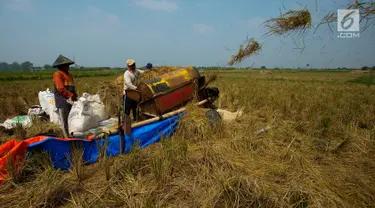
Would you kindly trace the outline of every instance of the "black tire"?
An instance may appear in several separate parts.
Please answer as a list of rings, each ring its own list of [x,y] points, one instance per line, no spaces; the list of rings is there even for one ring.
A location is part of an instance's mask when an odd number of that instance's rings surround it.
[[[205,114],[205,115],[209,121],[211,127],[213,127],[214,124],[219,122],[221,121],[221,117],[219,113],[214,109],[210,109],[206,111]]]

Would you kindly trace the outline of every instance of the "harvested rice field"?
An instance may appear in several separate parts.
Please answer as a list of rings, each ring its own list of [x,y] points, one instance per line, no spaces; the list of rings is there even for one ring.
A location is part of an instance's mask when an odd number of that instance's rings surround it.
[[[374,138],[375,110],[375,87],[371,84],[365,84],[360,81],[368,77],[370,73],[355,73],[348,71],[335,72],[272,70],[266,72],[258,70],[234,70],[230,71],[217,71],[217,79],[209,84],[219,88],[220,96],[214,105],[233,112],[243,108],[243,114],[230,123],[221,123],[214,127],[205,124],[199,116],[185,120],[172,137],[142,149],[135,148],[131,153],[115,157],[101,158],[96,164],[84,165],[79,159],[79,151],[74,155],[72,171],[64,171],[52,169],[45,155],[39,154],[28,159],[22,170],[10,170],[10,179],[0,185],[0,207],[7,207],[375,207],[375,142]],[[28,107],[38,103],[38,91],[48,88],[52,89],[52,82],[48,80],[33,81],[29,80],[0,82],[1,87],[10,89],[1,94],[0,115],[2,121],[9,117],[25,113]],[[100,89],[100,82],[116,82],[117,76],[75,78],[79,95],[84,92],[97,93]],[[20,138],[16,135],[10,136],[3,132],[1,138],[2,143],[12,138]],[[204,123],[196,128],[190,126],[199,121]],[[37,124],[50,129],[54,127]],[[193,107],[187,109],[196,112]],[[40,132],[46,129],[38,128]]]

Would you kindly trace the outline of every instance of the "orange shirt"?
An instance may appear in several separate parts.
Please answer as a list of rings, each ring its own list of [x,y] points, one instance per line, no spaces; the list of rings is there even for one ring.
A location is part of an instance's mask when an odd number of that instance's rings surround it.
[[[71,97],[75,94],[73,77],[72,76],[69,72],[66,72],[61,70],[57,70],[54,74],[53,76],[53,80],[55,87],[55,89],[58,93],[66,98],[70,98]]]

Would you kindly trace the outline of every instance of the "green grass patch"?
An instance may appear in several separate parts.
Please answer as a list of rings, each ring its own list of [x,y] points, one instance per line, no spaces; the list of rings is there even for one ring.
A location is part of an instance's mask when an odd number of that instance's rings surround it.
[[[1,72],[0,75],[0,81],[12,81],[31,80],[39,80],[52,79],[53,73],[54,75],[55,70],[44,70],[46,71],[32,72]],[[124,71],[122,70],[103,70],[98,69],[94,70],[70,70],[70,72],[73,76],[75,78],[92,77],[96,77],[115,76],[124,73]]]
[[[368,85],[375,85],[375,77],[374,73],[370,72],[372,73],[367,74],[351,80],[349,80],[349,82],[354,83],[356,83]]]

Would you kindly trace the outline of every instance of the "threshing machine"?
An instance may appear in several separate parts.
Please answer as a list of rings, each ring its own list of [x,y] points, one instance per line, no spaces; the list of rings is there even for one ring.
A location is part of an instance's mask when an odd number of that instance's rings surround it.
[[[201,76],[197,69],[193,67],[185,67],[171,72],[144,82],[139,83],[136,90],[129,90],[126,95],[133,100],[137,101],[139,110],[139,120],[143,120],[154,117],[161,117],[162,115],[180,108],[185,105],[195,97],[198,103],[204,103],[199,107],[207,108],[211,108],[212,104],[219,96],[219,90],[215,87],[207,87],[206,76]]]

